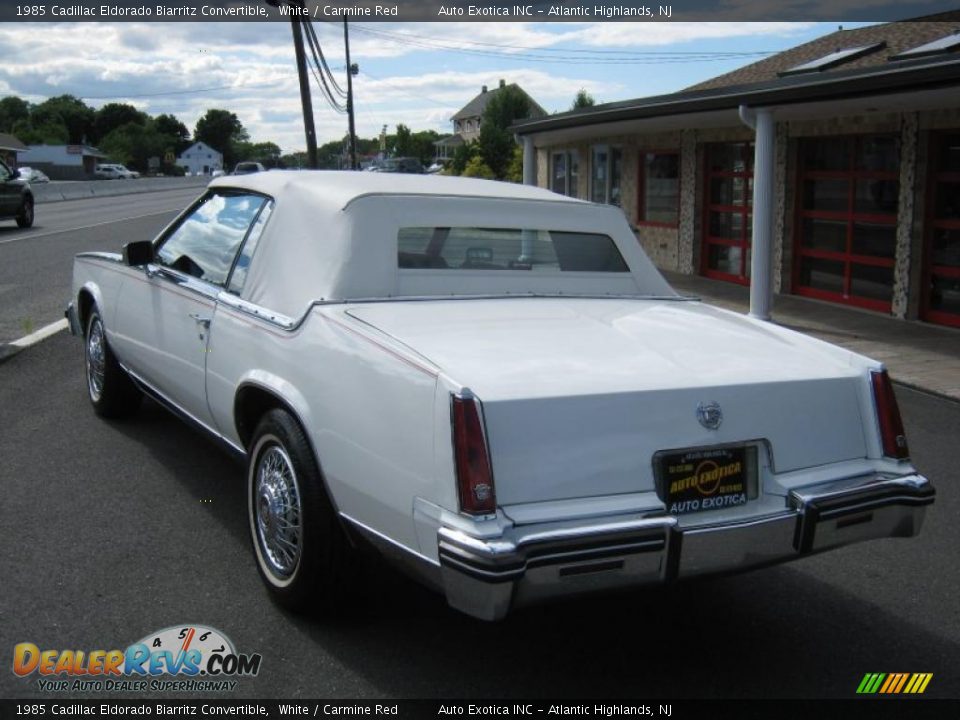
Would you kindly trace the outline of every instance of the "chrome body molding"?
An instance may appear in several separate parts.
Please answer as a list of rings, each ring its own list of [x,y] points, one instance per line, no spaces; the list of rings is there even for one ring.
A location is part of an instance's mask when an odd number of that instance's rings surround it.
[[[141,390],[174,414],[193,426],[201,430],[223,445],[227,449],[239,457],[246,457],[246,450],[207,424],[203,422],[187,411],[130,369],[127,365],[121,363],[121,367],[125,371]]]
[[[842,545],[885,537],[912,537],[920,531],[927,505],[934,503],[935,490],[925,477],[915,474],[900,476],[873,474],[825,482],[788,493],[784,511],[763,516],[681,527],[674,516],[609,520],[556,528],[540,526],[508,528],[501,537],[480,539],[462,530],[442,525],[436,535],[444,590],[450,606],[486,621],[501,619],[514,607],[554,597],[604,589],[662,583],[700,575],[743,570],[781,562]]]

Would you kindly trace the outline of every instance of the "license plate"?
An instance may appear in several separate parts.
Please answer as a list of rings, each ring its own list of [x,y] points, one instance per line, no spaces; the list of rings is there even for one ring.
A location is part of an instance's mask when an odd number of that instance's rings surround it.
[[[659,494],[670,514],[680,514],[727,508],[746,504],[748,500],[757,497],[756,446],[740,446],[691,449],[658,453],[655,460]]]

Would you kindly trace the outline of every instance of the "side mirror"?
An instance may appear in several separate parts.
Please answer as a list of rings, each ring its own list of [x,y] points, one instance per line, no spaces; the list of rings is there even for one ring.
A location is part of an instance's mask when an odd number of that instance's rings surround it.
[[[13,169],[11,172],[11,179],[16,179],[21,177],[21,173],[19,169]]]
[[[125,244],[123,248],[123,260],[126,265],[135,267],[139,266],[143,266],[154,261],[155,257],[154,248],[151,241],[136,241]]]

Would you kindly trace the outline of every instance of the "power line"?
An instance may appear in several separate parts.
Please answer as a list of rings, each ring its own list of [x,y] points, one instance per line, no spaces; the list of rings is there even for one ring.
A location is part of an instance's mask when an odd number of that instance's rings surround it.
[[[464,39],[453,45],[447,42],[410,33],[398,33],[357,25],[355,30],[375,36],[386,38],[398,43],[421,48],[469,55],[551,63],[604,64],[652,64],[683,63],[725,60],[746,59],[774,54],[778,51],[640,51],[594,50],[560,48],[547,48],[491,43]],[[524,50],[529,52],[509,52],[463,47],[463,43],[507,50]]]
[[[132,98],[145,98],[193,94],[207,92],[214,92],[224,90],[230,90],[240,88],[253,88],[274,87],[276,83],[263,83],[249,84],[242,83],[187,90],[168,91],[152,93],[127,93],[105,96],[96,96],[82,95],[80,99],[91,100],[108,100]]]

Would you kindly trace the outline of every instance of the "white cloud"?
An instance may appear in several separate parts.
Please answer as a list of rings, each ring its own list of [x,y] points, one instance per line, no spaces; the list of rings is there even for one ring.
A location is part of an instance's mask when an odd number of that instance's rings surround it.
[[[811,24],[771,23],[675,23],[662,24],[610,23],[351,23],[351,57],[362,69],[355,83],[358,134],[375,137],[383,124],[450,132],[449,117],[480,91],[481,86],[496,87],[500,79],[517,83],[549,111],[566,110],[581,87],[602,102],[649,93],[650,82],[638,86],[639,66],[593,65],[575,59],[577,53],[613,50],[626,52],[677,45],[688,51],[698,41],[762,37],[779,38],[780,47]],[[153,115],[171,112],[191,129],[208,108],[224,108],[236,113],[255,141],[273,140],[287,152],[304,146],[300,100],[289,26],[283,23],[7,24],[0,24],[0,51],[9,60],[0,66],[0,92],[37,102],[57,94],[73,94],[96,108],[108,102],[128,102]],[[314,24],[330,65],[340,78],[344,72],[342,25],[335,23]],[[347,120],[327,107],[313,83],[317,136],[321,142],[343,136]],[[560,55],[575,61],[548,65],[536,59]],[[472,50],[467,54],[442,52],[440,45]],[[657,67],[662,77],[669,71]]]

